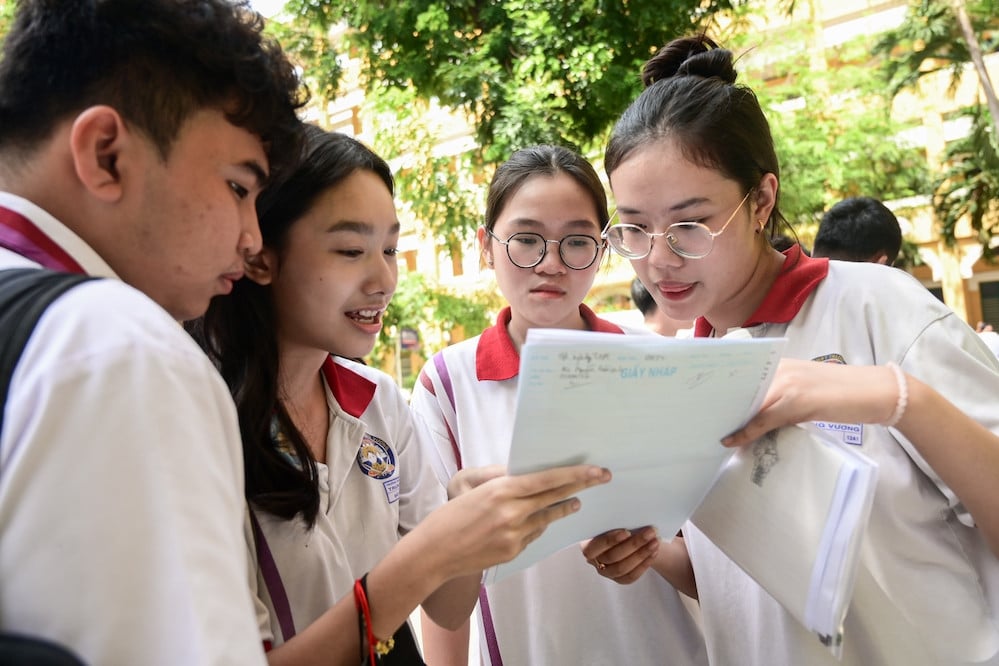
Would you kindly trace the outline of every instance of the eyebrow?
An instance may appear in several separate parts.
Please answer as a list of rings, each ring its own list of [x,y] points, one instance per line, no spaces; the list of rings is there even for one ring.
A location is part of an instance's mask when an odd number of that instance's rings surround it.
[[[574,228],[584,228],[582,227],[592,228],[593,226],[600,227],[600,223],[598,220],[582,219],[577,219],[563,223],[565,227]],[[544,225],[544,223],[532,218],[515,218],[509,222],[513,225],[522,226],[530,228],[536,228]]]
[[[258,189],[263,187],[269,179],[269,175],[267,171],[258,161],[250,159],[242,162],[238,166],[250,172],[256,180],[256,185]]]
[[[709,197],[695,196],[683,200],[671,206],[666,210],[673,212],[684,210],[696,205],[710,202]],[[642,210],[623,206],[618,206],[617,211],[628,214],[643,214]]]
[[[369,223],[352,220],[338,220],[330,225],[326,230],[327,233],[348,232],[356,233],[364,235],[374,235],[374,227]],[[401,229],[401,224],[397,220],[389,229],[389,233],[398,233]]]

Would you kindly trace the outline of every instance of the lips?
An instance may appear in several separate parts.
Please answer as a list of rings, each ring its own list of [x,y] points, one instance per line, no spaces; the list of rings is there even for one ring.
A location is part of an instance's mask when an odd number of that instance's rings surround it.
[[[530,293],[546,295],[556,295],[560,296],[566,293],[565,289],[562,288],[555,285],[543,284],[531,289]]]
[[[664,282],[655,283],[658,289],[667,300],[677,300],[686,297],[694,287],[696,283],[678,282]]]

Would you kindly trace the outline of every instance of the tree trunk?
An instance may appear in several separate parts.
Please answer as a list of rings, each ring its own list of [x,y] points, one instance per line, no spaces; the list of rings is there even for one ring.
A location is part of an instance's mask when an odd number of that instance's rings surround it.
[[[980,83],[985,95],[995,131],[994,135],[997,142],[999,142],[999,101],[985,65],[980,46],[965,8],[964,0],[955,0],[954,7],[958,22],[968,48],[970,56],[976,70]]]

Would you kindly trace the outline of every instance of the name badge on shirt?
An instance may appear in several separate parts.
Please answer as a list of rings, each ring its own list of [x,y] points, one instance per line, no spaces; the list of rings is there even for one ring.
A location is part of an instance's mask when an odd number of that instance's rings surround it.
[[[862,446],[863,438],[863,424],[854,424],[814,421],[814,425],[832,435],[846,444]]]
[[[863,424],[852,424],[818,421],[814,421],[813,424],[846,444],[858,446],[862,446],[863,440]],[[846,365],[845,357],[838,353],[830,353],[813,358],[812,361],[837,364]]]
[[[399,499],[400,489],[400,479],[396,473],[397,467],[394,453],[391,447],[381,439],[366,432],[364,436],[356,458],[359,467],[370,478],[382,481],[388,502],[393,503]]]

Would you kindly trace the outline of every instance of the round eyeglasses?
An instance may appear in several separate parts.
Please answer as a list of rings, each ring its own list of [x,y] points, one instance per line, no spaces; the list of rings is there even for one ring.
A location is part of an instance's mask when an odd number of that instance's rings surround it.
[[[732,213],[718,232],[713,232],[701,222],[679,222],[671,225],[662,233],[649,233],[639,226],[625,223],[620,223],[606,228],[602,236],[619,255],[629,259],[642,259],[650,254],[655,238],[663,237],[671,251],[682,258],[697,259],[706,257],[712,251],[714,238],[723,233],[754,190],[750,190]]]
[[[559,240],[550,240],[537,233],[529,232],[514,233],[505,241],[496,236],[492,231],[487,229],[487,233],[499,243],[505,246],[510,261],[516,266],[522,268],[532,268],[540,264],[546,256],[549,243],[557,243],[560,258],[567,267],[574,270],[583,270],[589,268],[595,261],[604,243],[589,235],[579,234],[568,235]]]

